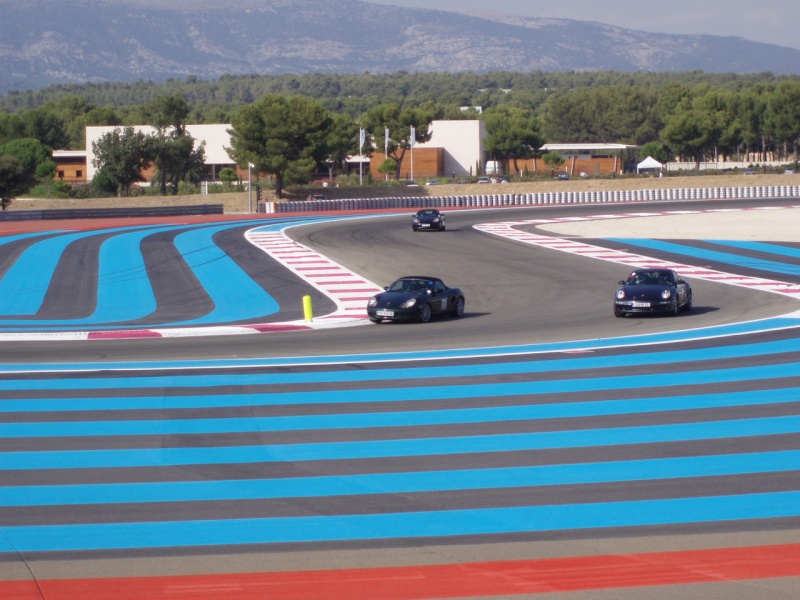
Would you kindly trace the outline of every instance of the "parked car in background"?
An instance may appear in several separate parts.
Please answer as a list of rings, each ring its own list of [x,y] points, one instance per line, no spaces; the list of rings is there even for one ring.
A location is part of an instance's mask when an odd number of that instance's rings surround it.
[[[563,172],[565,173],[559,173],[556,178],[558,180],[568,180],[571,178],[570,177],[567,173]]]

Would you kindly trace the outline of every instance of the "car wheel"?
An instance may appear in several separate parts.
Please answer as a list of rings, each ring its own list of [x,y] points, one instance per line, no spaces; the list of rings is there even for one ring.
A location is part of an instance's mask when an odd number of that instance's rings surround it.
[[[614,309],[614,313],[615,317],[621,318],[626,316],[626,313],[622,311],[617,307],[615,305]]]
[[[691,294],[687,297],[687,301],[685,305],[684,306],[684,311],[689,312],[692,310],[692,298]]]
[[[431,318],[432,313],[431,312],[431,308],[429,304],[425,303],[420,306],[419,311],[419,315],[418,317],[420,322],[425,323],[429,322]]]
[[[371,318],[369,319],[372,323],[379,324],[382,322],[382,319],[375,318]]]
[[[680,311],[680,304],[677,298],[676,298],[671,309],[671,314],[673,317],[677,317],[679,315]]]
[[[463,316],[465,307],[465,301],[463,297],[457,297],[456,304],[451,314],[454,318],[459,318]]]

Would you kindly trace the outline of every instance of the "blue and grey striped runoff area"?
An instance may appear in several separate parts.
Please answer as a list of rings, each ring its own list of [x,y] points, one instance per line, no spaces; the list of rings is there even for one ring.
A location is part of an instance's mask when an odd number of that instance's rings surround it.
[[[0,332],[43,330],[54,331],[134,329],[156,326],[181,327],[230,324],[269,318],[280,311],[279,303],[268,293],[263,282],[257,280],[218,243],[218,236],[225,232],[265,224],[261,221],[185,226],[166,225],[126,227],[76,232],[55,232],[0,237]],[[193,316],[190,303],[184,302],[181,317],[165,318],[158,314],[159,302],[177,301],[174,285],[187,279],[185,298],[202,297]],[[147,243],[159,236],[167,237],[173,252],[169,259],[147,251]],[[314,217],[292,218],[274,219],[263,228],[276,231],[292,224],[314,222]],[[83,252],[79,271],[67,268],[71,252]],[[81,314],[64,315],[64,305],[80,303]]]
[[[535,540],[628,533],[731,532],[800,527],[800,339],[797,319],[789,317],[699,331],[592,342],[576,342],[491,351],[439,351],[433,367],[426,352],[320,361],[240,360],[101,366],[0,368],[0,553],[9,556],[42,553],[55,557],[100,556],[107,552],[232,552],[256,548],[381,548],[442,541]],[[125,320],[106,309],[134,291],[140,298],[125,305],[125,319],[139,320],[158,310],[159,280],[147,276],[158,271],[142,251],[148,236],[163,235],[186,260],[186,267],[216,300],[221,276],[233,287],[250,290],[257,282],[216,242],[225,224],[190,228],[130,228],[80,234],[64,232],[2,240],[18,262],[66,251],[77,242],[96,257],[96,309],[74,321],[95,327]],[[797,249],[788,245],[674,242],[657,250],[760,272],[793,276]],[[48,318],[48,273],[58,286],[58,261],[51,256],[28,285],[9,259],[3,263],[2,290],[17,289],[23,298],[2,298],[3,328],[37,321],[68,327],[75,323]],[[186,323],[249,318],[221,301],[215,309],[180,321]],[[609,244],[654,248],[655,241],[610,239]],[[264,297],[261,311],[278,310]],[[660,342],[684,339],[680,347]]]
[[[248,372],[160,377],[154,374],[51,374],[45,379],[18,375],[0,380],[0,471],[2,475],[0,550],[5,553],[90,551],[294,544],[392,545],[406,539],[515,534],[526,539],[579,529],[599,532],[607,528],[680,528],[692,523],[698,532],[752,528],[754,523],[800,519],[800,371],[795,330],[783,340],[672,352],[645,346],[635,355],[611,348],[586,355],[487,356],[466,367],[440,362],[435,369],[447,377],[443,385],[425,385],[430,375],[415,361],[292,369],[268,365]]]

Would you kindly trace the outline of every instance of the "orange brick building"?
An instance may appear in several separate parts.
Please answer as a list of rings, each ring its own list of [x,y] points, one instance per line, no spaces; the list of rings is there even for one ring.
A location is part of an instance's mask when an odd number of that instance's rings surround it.
[[[400,179],[441,177],[445,172],[445,148],[417,148],[413,150],[406,150],[400,169]],[[379,172],[379,168],[386,158],[383,152],[374,152],[370,158],[369,168],[373,179],[381,179],[385,176]],[[412,175],[412,161],[413,163],[413,178]]]
[[[57,150],[53,152],[53,159],[57,166],[55,171],[54,180],[69,183],[88,183],[87,170],[87,155],[85,151],[62,150]]]

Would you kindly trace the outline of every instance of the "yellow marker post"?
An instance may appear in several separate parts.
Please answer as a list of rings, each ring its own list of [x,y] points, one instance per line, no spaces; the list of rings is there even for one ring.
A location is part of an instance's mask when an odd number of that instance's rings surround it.
[[[312,301],[311,296],[307,295],[303,297],[303,304],[304,316],[306,321],[313,321],[313,314]]]

